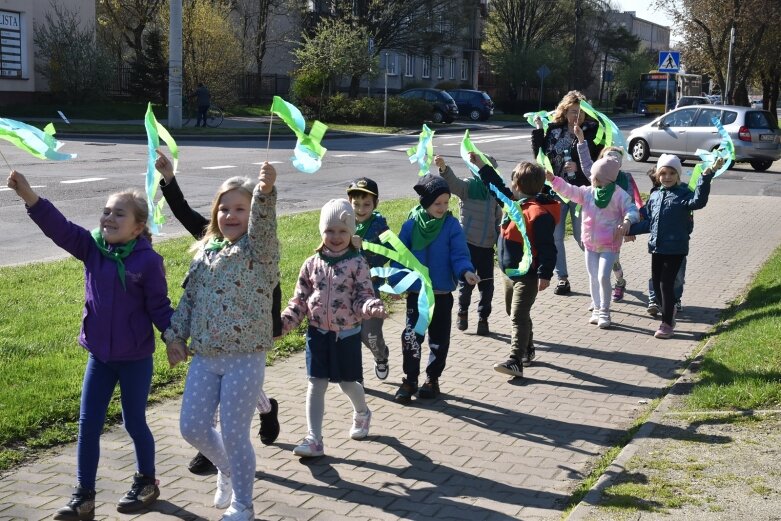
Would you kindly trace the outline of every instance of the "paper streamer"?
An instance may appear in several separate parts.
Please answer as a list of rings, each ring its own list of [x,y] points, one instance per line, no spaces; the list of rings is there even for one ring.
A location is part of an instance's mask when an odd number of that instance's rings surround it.
[[[528,112],[522,115],[526,119],[529,125],[536,128],[535,118],[539,116],[542,122],[544,133],[547,133],[548,128],[550,124],[552,118],[555,112],[553,111],[540,111],[536,112]]]
[[[66,124],[70,125],[70,121],[67,118],[62,111],[59,110],[57,111],[60,116],[66,123]]]
[[[161,176],[155,169],[155,162],[157,158],[157,149],[159,148],[161,139],[166,143],[172,155],[174,174],[177,170],[179,154],[178,146],[168,131],[156,119],[153,111],[151,102],[149,102],[144,122],[148,143],[148,150],[147,171],[145,181],[145,186],[149,211],[148,227],[153,234],[159,234],[161,225],[166,221],[162,211],[165,199],[161,197],[156,205],[154,201]]]
[[[549,159],[542,149],[540,147],[536,158],[536,162],[542,166],[546,172],[553,172],[553,168],[551,163]],[[570,200],[558,193],[557,194],[564,204],[568,204]],[[546,179],[545,184],[553,190],[552,184]]]
[[[505,212],[518,228],[523,238],[524,252],[521,260],[517,269],[506,269],[505,272],[509,277],[516,277],[525,275],[530,269],[532,262],[532,248],[528,236],[521,208],[523,200],[516,202],[511,200],[496,187],[491,183],[489,187],[503,204]]]
[[[587,101],[581,99],[580,104],[580,109],[597,121],[598,125],[597,135],[594,140],[594,144],[604,144],[604,146],[616,146],[620,147],[626,151],[627,147],[626,141],[622,133],[614,122],[609,117],[593,108]]]
[[[413,164],[417,163],[419,168],[418,176],[423,176],[430,172],[430,167],[433,157],[433,137],[435,133],[427,125],[423,124],[419,139],[418,145],[414,146],[407,150],[410,162]]]
[[[321,141],[328,127],[317,119],[312,125],[309,134],[306,133],[306,122],[301,112],[297,107],[278,96],[274,96],[270,111],[280,117],[297,136],[297,142],[291,160],[294,167],[301,172],[311,174],[319,170],[322,165],[322,159],[328,150],[321,145]]]
[[[4,118],[0,118],[0,138],[10,142],[14,145],[35,157],[41,159],[58,160],[66,160],[76,158],[78,154],[65,154],[57,151],[65,144],[54,139],[55,129],[51,122],[42,130],[27,124],[15,120]]]
[[[460,147],[460,154],[467,166],[474,176],[478,177],[479,168],[469,160],[469,154],[474,153],[487,165],[491,165],[491,163],[485,154],[480,151],[471,141],[469,130],[466,129]],[[497,173],[499,173],[497,169]]]

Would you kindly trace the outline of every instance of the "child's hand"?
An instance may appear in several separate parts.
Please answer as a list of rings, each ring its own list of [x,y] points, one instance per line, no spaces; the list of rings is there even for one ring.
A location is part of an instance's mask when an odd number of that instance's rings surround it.
[[[261,188],[261,192],[265,194],[271,193],[274,184],[276,180],[277,174],[275,168],[271,164],[266,161],[261,167],[259,175],[259,183]]]
[[[373,318],[386,318],[387,314],[383,303],[380,299],[376,299],[376,300],[368,304],[365,311],[366,314]]]
[[[12,170],[7,179],[7,186],[15,191],[18,196],[22,198],[27,206],[33,206],[38,200],[37,194],[33,191],[24,175],[15,170]]]
[[[470,162],[476,165],[478,169],[481,169],[485,164],[483,160],[481,159],[479,155],[473,152],[469,152],[469,158]]]
[[[538,278],[538,291],[542,291],[546,289],[550,286],[550,280],[548,279],[544,279],[540,278],[539,280]]]
[[[351,239],[351,244],[352,242],[353,247],[359,250],[362,249],[362,238],[358,235],[353,235]]]
[[[475,285],[480,281],[480,278],[474,273],[470,271],[468,271],[464,274],[464,278],[467,283],[474,286]]]
[[[582,129],[579,125],[575,124],[573,128],[573,132],[578,140],[579,143],[583,143],[585,141],[584,134]]]
[[[546,170],[545,175],[547,181],[552,183],[555,176],[554,176],[553,172]]]
[[[633,242],[636,240],[636,236],[634,235],[625,235],[623,239],[625,243],[626,242]]]
[[[724,159],[720,157],[709,167],[710,168],[705,169],[702,173],[703,176],[707,176],[712,175],[722,167],[724,163]]]
[[[541,117],[538,115],[536,115],[533,120],[535,125],[537,129],[542,129],[543,127],[543,125]]]
[[[447,165],[445,160],[442,156],[438,155],[436,155],[434,159],[434,162],[437,167],[440,174],[444,173],[445,170]]]
[[[166,348],[169,364],[171,368],[175,367],[178,363],[186,361],[188,356],[188,350],[185,343],[180,340],[175,340],[167,345]]]
[[[630,221],[625,220],[619,225],[618,225],[614,231],[614,240],[620,239],[627,235],[628,232],[631,225]]]
[[[155,162],[155,169],[160,172],[166,184],[170,183],[174,176],[173,166],[169,159],[159,150],[161,149],[156,149],[158,156]]]

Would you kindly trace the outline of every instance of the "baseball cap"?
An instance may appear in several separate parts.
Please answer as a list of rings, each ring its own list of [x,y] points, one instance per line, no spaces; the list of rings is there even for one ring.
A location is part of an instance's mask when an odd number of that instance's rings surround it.
[[[366,177],[358,178],[351,182],[347,189],[347,193],[358,191],[364,192],[373,195],[377,197],[379,196],[378,186],[376,182]]]

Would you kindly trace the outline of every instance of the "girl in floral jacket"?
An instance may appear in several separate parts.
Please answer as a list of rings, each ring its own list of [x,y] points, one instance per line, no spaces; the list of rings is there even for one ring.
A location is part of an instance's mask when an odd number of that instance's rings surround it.
[[[337,383],[350,400],[354,408],[353,425],[349,432],[351,439],[363,439],[368,435],[371,413],[366,403],[364,389],[358,381],[362,375],[361,346],[361,320],[386,315],[382,301],[374,296],[368,263],[351,242],[356,229],[354,211],[347,199],[332,199],[322,208],[319,225],[322,241],[315,254],[306,260],[301,269],[294,294],[282,315],[282,335],[294,328],[306,317],[309,321],[306,336],[306,356],[307,376],[309,381],[306,406],[308,433],[301,444],[294,448],[294,454],[303,457],[323,456],[322,426],[324,414],[325,394],[329,381]]]

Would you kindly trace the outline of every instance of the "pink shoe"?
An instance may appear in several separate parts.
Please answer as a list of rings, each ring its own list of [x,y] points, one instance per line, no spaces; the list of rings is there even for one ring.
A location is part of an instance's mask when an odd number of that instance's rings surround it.
[[[654,334],[655,338],[662,339],[669,339],[674,335],[674,331],[673,327],[663,322],[662,322],[657,330]]]
[[[625,289],[625,285],[620,287],[617,283],[616,285],[613,292],[612,297],[613,302],[617,302],[622,300],[624,297]]]

